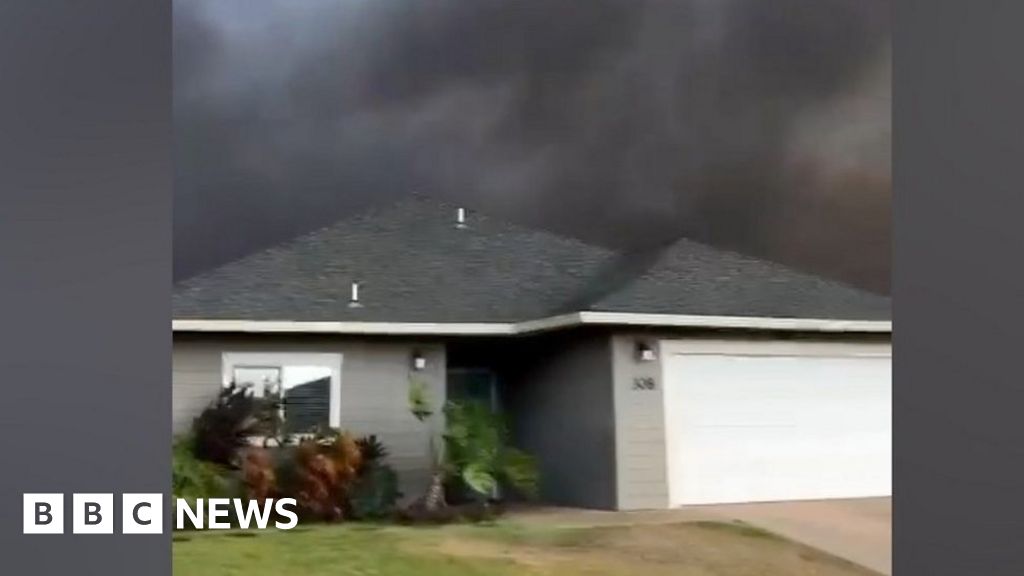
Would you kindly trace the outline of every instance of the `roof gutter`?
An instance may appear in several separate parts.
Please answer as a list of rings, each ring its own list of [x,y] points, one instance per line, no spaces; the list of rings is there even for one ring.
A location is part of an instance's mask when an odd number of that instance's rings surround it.
[[[173,332],[229,332],[252,333],[324,333],[328,334],[381,335],[513,335],[515,324],[499,323],[426,323],[291,321],[225,320],[172,320],[172,328]]]
[[[841,332],[892,333],[892,321],[843,320],[831,319],[752,317],[735,316],[692,315],[597,312],[581,312],[582,322],[586,324],[603,324],[653,326],[703,328],[723,328],[780,331]]]
[[[306,333],[368,335],[506,336],[530,334],[583,325],[604,325],[730,329],[779,331],[845,333],[892,333],[892,321],[876,321],[758,317],[628,313],[587,311],[515,323],[448,323],[283,321],[241,320],[172,320],[173,332],[250,333]]]

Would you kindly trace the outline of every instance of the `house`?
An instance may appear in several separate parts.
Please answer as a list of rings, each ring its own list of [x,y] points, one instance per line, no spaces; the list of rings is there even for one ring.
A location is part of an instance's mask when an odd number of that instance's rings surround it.
[[[438,433],[440,417],[421,424],[407,411],[410,381],[424,384],[435,405],[454,397],[483,399],[508,416],[515,443],[539,458],[543,500],[564,505],[610,509],[660,509],[692,504],[891,495],[891,328],[889,299],[763,261],[686,240],[643,254],[626,254],[514,225],[421,197],[376,209],[182,282],[174,290],[173,421],[178,432],[230,381],[248,382],[258,394],[272,388],[301,396],[303,407],[284,417],[378,435],[389,447],[407,493],[425,484],[429,460],[426,425]]]

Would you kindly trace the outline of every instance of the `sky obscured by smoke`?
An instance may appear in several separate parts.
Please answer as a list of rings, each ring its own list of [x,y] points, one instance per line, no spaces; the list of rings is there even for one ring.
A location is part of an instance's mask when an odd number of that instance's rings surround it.
[[[180,278],[333,221],[368,205],[393,201],[415,191],[455,201],[516,221],[620,248],[648,247],[682,235],[780,261],[880,291],[888,291],[890,258],[890,4],[878,0],[200,0],[174,0],[174,104],[176,133],[175,278]]]

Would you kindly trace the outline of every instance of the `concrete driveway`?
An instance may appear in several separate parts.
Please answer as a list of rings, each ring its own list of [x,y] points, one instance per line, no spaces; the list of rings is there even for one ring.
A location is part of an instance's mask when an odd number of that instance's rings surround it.
[[[740,521],[769,531],[816,548],[887,575],[892,574],[891,509],[891,498],[857,499],[725,505],[693,506],[674,510],[631,511],[615,512],[559,508],[527,508],[513,513],[519,520],[562,525],[596,526],[607,525],[670,523],[704,520]]]
[[[687,509],[727,520],[738,520],[767,530],[833,554],[887,575],[892,573],[891,497],[865,499],[704,506]]]

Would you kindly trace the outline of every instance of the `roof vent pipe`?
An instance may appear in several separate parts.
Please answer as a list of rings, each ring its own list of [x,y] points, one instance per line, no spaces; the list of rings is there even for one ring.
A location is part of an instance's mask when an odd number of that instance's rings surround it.
[[[460,207],[456,211],[456,228],[462,229],[467,227],[466,222],[466,213],[465,209]]]
[[[362,307],[362,304],[359,299],[360,298],[359,294],[360,286],[358,282],[353,281],[351,284],[351,289],[350,300],[348,306],[352,308]]]

